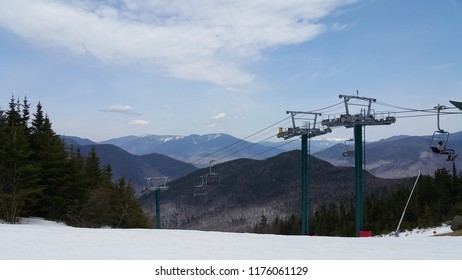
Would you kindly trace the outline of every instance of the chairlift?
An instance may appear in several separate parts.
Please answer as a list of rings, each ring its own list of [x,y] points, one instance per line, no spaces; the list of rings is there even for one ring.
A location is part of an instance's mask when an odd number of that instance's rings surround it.
[[[441,154],[448,155],[447,161],[454,161],[457,156],[457,155],[453,149],[451,149],[447,148],[450,133],[440,128],[440,111],[446,109],[446,107],[441,105],[437,105],[439,106],[434,107],[437,111],[437,129],[433,134],[431,139],[429,145],[433,153],[437,154]]]
[[[346,157],[350,157],[355,156],[355,152],[354,148],[352,148],[351,142],[354,142],[354,138],[352,138],[344,141],[345,150],[342,154],[342,156]]]
[[[201,178],[201,184],[196,185],[193,187],[194,193],[193,191],[193,196],[202,196],[207,195],[209,186],[210,187],[221,186],[221,175],[220,173],[212,172],[212,166],[213,160],[211,160],[209,166],[209,172],[200,176]]]
[[[221,184],[221,175],[217,173],[210,173],[205,175],[205,185],[211,187],[216,186],[220,186]]]
[[[193,196],[203,196],[207,195],[207,185],[206,187],[204,176],[201,176],[202,181],[201,184],[197,185],[194,186],[194,189]]]
[[[212,172],[212,163],[215,161],[213,160],[210,161],[209,169],[209,173],[204,175],[205,181],[205,185],[208,186],[212,187],[215,186],[220,186],[221,184],[221,175],[220,173]]]

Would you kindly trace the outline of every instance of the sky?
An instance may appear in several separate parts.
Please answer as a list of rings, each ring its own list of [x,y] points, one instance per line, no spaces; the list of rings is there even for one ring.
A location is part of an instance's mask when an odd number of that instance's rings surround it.
[[[398,112],[395,125],[366,127],[367,140],[377,140],[395,135],[431,135],[437,128],[436,116],[408,117],[403,108],[419,110],[430,109],[439,104],[451,107],[449,100],[462,100],[462,2],[458,0],[433,1],[429,0],[310,0],[276,1],[248,0],[227,1],[193,0],[189,1],[171,0],[134,1],[114,0],[99,1],[79,0],[1,0],[0,5],[0,108],[6,108],[12,95],[20,99],[27,97],[33,108],[40,102],[53,123],[53,128],[58,134],[100,141],[130,135],[179,135],[225,133],[244,138],[268,127],[267,133],[277,133],[278,125],[286,128],[292,125],[285,111],[322,111],[322,118],[346,112],[339,95],[357,95],[378,99],[371,107],[377,112]],[[440,128],[453,132],[462,130],[462,115],[443,115]],[[339,127],[323,138],[352,138],[353,130]],[[311,114],[296,120],[298,127],[307,121],[313,122]],[[351,110],[359,110],[364,107],[350,105]],[[365,105],[362,101],[353,100],[356,105]],[[448,108],[445,112],[461,112]]]

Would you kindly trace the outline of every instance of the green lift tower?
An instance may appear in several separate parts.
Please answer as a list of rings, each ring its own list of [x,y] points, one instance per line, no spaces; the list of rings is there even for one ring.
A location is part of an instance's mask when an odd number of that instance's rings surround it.
[[[308,213],[309,205],[309,199],[308,195],[309,183],[308,168],[309,170],[308,159],[308,139],[331,132],[330,128],[321,129],[316,127],[317,123],[317,117],[321,115],[321,113],[293,111],[287,111],[286,113],[291,115],[293,126],[284,131],[283,128],[279,128],[278,138],[282,138],[285,140],[297,136],[301,136],[301,180],[302,202],[302,225],[301,234],[306,236],[309,232],[309,228],[308,221],[309,217]],[[296,114],[313,115],[314,119],[312,125],[307,121],[304,127],[297,127],[295,124],[295,118]]]
[[[356,236],[360,236],[360,232],[364,227],[364,204],[363,181],[363,127],[375,125],[389,125],[396,122],[396,118],[389,113],[376,114],[371,108],[372,102],[376,102],[376,98],[360,97],[362,96],[339,95],[339,98],[343,98],[346,112],[338,117],[325,119],[320,123],[324,126],[329,127],[344,126],[347,128],[354,128],[355,154],[355,226]],[[351,99],[365,101],[366,103],[359,113],[351,114],[348,106]]]

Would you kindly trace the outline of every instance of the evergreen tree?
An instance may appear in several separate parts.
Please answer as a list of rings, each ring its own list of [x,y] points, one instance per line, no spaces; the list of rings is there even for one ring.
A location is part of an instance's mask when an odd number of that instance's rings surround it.
[[[31,160],[40,169],[40,180],[38,184],[43,190],[43,195],[39,205],[34,214],[46,217],[52,219],[57,219],[65,213],[66,205],[65,193],[67,190],[64,177],[65,171],[65,163],[67,159],[67,154],[64,143],[58,135],[53,131],[51,122],[48,116],[44,116],[41,103],[38,103],[36,112],[32,121],[31,128],[30,145],[33,152],[31,156]]]
[[[2,158],[0,172],[0,204],[2,211],[1,217],[8,222],[16,223],[25,205],[33,205],[37,203],[37,198],[40,194],[41,190],[35,187],[38,180],[38,169],[29,160],[31,152],[28,141],[28,132],[27,121],[28,119],[27,110],[22,112],[27,115],[21,115],[21,102],[15,102],[14,97],[12,97],[9,104],[9,108],[2,124]],[[26,99],[23,106],[27,107]]]
[[[132,185],[121,179],[117,183],[113,182],[111,165],[107,165],[102,168],[94,146],[87,157],[82,156],[79,148],[71,145],[68,152],[64,143],[59,136],[53,131],[51,122],[48,116],[44,115],[42,105],[38,103],[36,112],[30,122],[29,110],[30,106],[26,98],[21,102],[12,96],[7,111],[0,110],[0,219],[10,223],[16,223],[20,217],[32,215],[57,220],[63,220],[70,224],[77,226],[149,227],[149,223],[136,198]]]

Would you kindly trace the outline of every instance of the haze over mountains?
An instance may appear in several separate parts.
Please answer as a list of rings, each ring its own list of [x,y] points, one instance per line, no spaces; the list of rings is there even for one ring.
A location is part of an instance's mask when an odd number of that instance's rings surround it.
[[[429,146],[432,136],[408,136],[400,135],[378,141],[366,143],[365,156],[366,169],[376,176],[384,178],[399,178],[416,176],[419,170],[424,174],[428,174],[433,175],[434,171],[439,168],[445,168],[451,171],[454,163],[457,170],[462,171],[461,156],[457,157],[455,161],[447,161],[447,155],[433,153]],[[345,157],[341,155],[347,150],[354,151],[354,143],[342,143],[313,154],[314,156],[327,161],[336,166],[354,166],[354,157]],[[453,149],[460,154],[462,153],[462,132],[458,132],[450,135],[447,147]]]
[[[163,154],[182,161],[194,163],[197,165],[207,165],[211,159],[222,162],[240,158],[245,158],[264,159],[278,154],[282,152],[299,148],[301,144],[297,141],[289,142],[272,142],[268,141],[258,142],[252,142],[234,137],[228,134],[221,133],[201,135],[193,134],[188,136],[170,135],[155,135],[129,136],[111,139],[99,143],[102,144],[113,144],[135,155],[144,155],[154,153]],[[319,151],[338,143],[334,141],[321,140],[312,141],[312,151]],[[212,153],[214,157],[206,157]]]
[[[67,141],[79,145],[85,155],[94,145],[103,164],[111,164],[115,177],[124,177],[134,182],[138,191],[145,185],[144,177],[161,176],[167,176],[173,180],[186,175],[200,168],[208,166],[212,159],[215,164],[240,158],[265,159],[290,150],[300,149],[300,141],[296,139],[282,142],[268,142],[254,143],[239,139],[228,134],[216,134],[179,136],[169,135],[165,136],[157,135],[131,136],[116,138],[97,143],[90,140],[69,136],[62,137]],[[447,162],[445,156],[432,153],[429,146],[430,137],[401,135],[366,144],[365,157],[366,169],[375,176],[386,178],[399,178],[415,176],[419,170],[424,174],[432,174],[438,168],[444,168],[452,170],[453,162]],[[354,151],[354,143],[346,144],[337,140],[318,140],[314,138],[310,140],[311,148],[311,154],[336,166],[354,166],[354,157],[345,157],[341,155],[347,150]],[[448,146],[456,151],[462,152],[462,132],[450,134]],[[458,171],[462,169],[459,156],[454,163]]]

